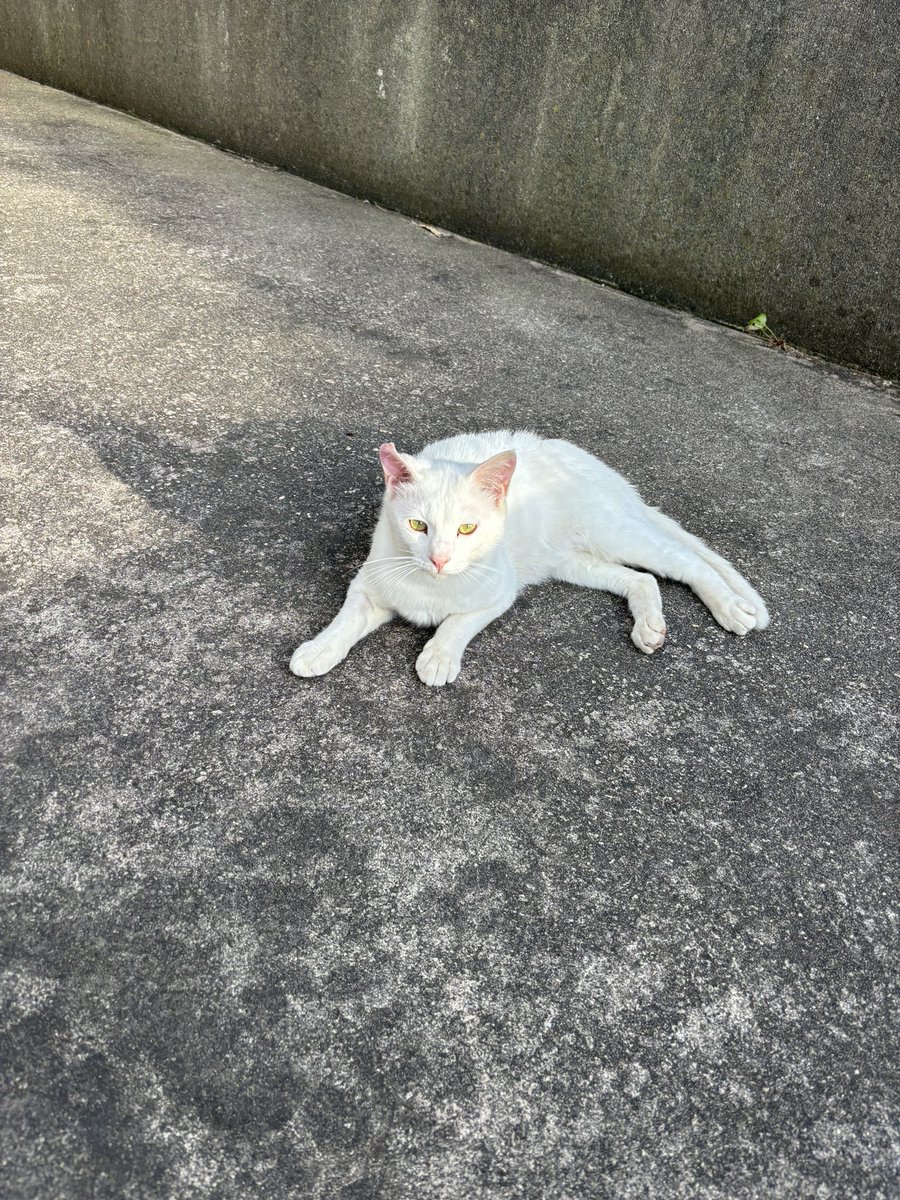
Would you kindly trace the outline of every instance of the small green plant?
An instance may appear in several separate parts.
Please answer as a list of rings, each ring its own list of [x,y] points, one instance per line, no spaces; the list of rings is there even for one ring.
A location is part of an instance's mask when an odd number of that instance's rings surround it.
[[[751,332],[758,332],[767,338],[771,345],[783,349],[787,349],[787,344],[785,340],[777,336],[767,323],[767,317],[765,313],[761,313],[754,318],[745,326],[745,330]]]

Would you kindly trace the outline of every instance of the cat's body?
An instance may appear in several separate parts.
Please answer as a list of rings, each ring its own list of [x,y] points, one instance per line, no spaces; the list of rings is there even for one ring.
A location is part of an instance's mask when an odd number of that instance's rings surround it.
[[[291,658],[291,670],[302,677],[323,674],[343,659],[355,642],[397,614],[418,625],[440,626],[416,663],[422,681],[437,686],[457,678],[465,645],[485,626],[507,609],[524,586],[555,579],[607,590],[627,598],[635,623],[631,639],[646,654],[663,645],[665,627],[657,580],[634,566],[690,584],[723,627],[740,635],[769,624],[764,601],[732,566],[669,518],[643,503],[634,486],[595,457],[566,441],[541,439],[530,432],[463,434],[429,445],[416,457],[398,454],[392,444],[380,448],[387,489],[367,561],[351,585],[342,611],[318,637],[300,646]]]

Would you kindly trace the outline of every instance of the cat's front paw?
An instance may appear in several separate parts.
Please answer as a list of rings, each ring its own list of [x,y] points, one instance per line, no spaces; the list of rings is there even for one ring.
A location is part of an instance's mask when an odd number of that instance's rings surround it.
[[[292,654],[289,664],[290,672],[301,677],[313,677],[325,674],[346,657],[347,649],[335,639],[320,637],[301,644]]]
[[[435,644],[435,638],[425,646],[416,663],[416,671],[421,681],[429,686],[442,686],[455,680],[461,668],[461,656]]]
[[[661,612],[657,615],[638,618],[635,622],[631,635],[632,640],[637,648],[642,652],[649,655],[664,644],[667,629],[665,620]]]

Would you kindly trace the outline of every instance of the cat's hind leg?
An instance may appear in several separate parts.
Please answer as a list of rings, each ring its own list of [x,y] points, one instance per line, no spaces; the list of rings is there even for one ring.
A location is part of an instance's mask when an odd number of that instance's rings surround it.
[[[331,623],[314,638],[302,644],[293,652],[289,665],[292,674],[303,677],[311,677],[325,674],[345,658],[352,646],[395,615],[393,611],[384,607],[367,594],[359,574],[350,584],[344,604]]]
[[[677,536],[649,520],[639,527],[632,525],[626,542],[617,548],[617,557],[635,566],[649,570],[662,577],[685,583],[697,594],[723,628],[743,637],[756,627],[768,624],[768,613],[761,599],[727,562],[712,554],[702,542],[676,527],[683,536]],[[726,572],[715,567],[694,548],[693,541],[711,556],[720,561],[729,574],[744,585],[739,593],[726,576]]]
[[[659,588],[656,580],[652,575],[603,560],[587,550],[571,552],[554,571],[554,576],[561,581],[611,592],[626,599],[634,621],[631,637],[636,647],[646,654],[650,654],[663,645],[666,633],[666,627]]]

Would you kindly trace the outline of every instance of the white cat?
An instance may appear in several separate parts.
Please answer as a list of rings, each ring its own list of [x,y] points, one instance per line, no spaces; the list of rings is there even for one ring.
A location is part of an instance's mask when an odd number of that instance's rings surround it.
[[[456,680],[466,646],[479,632],[511,606],[523,587],[553,579],[605,590],[626,598],[634,621],[632,640],[646,655],[663,645],[666,629],[657,579],[639,568],[689,584],[724,628],[741,636],[770,622],[763,599],[730,564],[669,518],[643,502],[632,484],[595,457],[565,440],[545,440],[530,432],[498,432],[454,436],[427,446],[417,457],[397,452],[392,442],[380,448],[386,488],[368,559],[350,585],[344,605],[329,626],[295,651],[289,663],[292,673],[306,677],[324,674],[342,660],[356,642],[398,614],[416,625],[439,626],[415,663],[420,680],[437,687]]]

